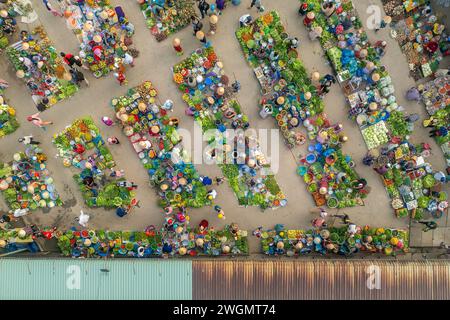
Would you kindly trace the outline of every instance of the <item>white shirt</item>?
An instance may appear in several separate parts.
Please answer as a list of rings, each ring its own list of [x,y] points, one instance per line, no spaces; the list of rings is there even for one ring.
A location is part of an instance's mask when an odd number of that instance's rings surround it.
[[[328,214],[325,210],[321,210],[320,213],[320,218],[321,216],[324,220],[326,218]]]
[[[126,53],[125,52],[124,59],[124,63],[127,64],[131,64],[133,62],[133,58],[130,54]]]
[[[348,229],[348,233],[352,234],[352,235],[356,234],[357,230],[356,229],[356,224],[349,224]]]
[[[79,224],[84,227],[87,227],[87,224],[89,220],[89,215],[84,214],[84,213],[81,209],[79,219]]]
[[[246,15],[241,16],[239,20],[243,25],[247,25],[249,18],[249,16],[251,20],[251,16],[250,14],[246,14]]]
[[[208,194],[210,194],[213,198],[214,200],[217,196],[217,191],[214,189],[208,192]]]
[[[28,136],[24,136],[23,139],[22,143],[26,145],[30,144],[33,137],[32,135]]]
[[[29,212],[29,209],[27,208],[23,209],[17,209],[15,210],[13,215],[17,218],[25,215]]]

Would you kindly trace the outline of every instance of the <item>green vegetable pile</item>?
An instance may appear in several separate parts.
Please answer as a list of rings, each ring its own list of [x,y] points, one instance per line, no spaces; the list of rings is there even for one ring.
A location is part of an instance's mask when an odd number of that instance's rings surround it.
[[[116,208],[130,205],[135,194],[126,188],[117,186],[117,183],[124,180],[123,178],[112,178],[106,170],[115,170],[116,165],[110,152],[101,136],[98,128],[94,123],[91,117],[85,117],[76,121],[62,132],[54,137],[53,143],[57,146],[60,155],[68,163],[81,172],[74,175],[74,179],[78,184],[86,204],[90,207]],[[88,156],[95,159],[95,165],[99,171],[82,167],[81,163],[86,160]],[[81,156],[74,152],[73,147],[74,143],[81,145],[87,150]],[[98,187],[88,187],[83,182],[84,177],[92,177]]]

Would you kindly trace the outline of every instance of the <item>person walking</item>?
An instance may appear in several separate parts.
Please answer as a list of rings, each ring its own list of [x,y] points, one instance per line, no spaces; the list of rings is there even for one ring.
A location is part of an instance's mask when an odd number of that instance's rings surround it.
[[[313,227],[318,228],[327,227],[327,225],[325,219],[321,217],[317,218],[316,218],[311,221]]]
[[[219,205],[215,205],[214,210],[216,211],[217,215],[218,218],[221,219],[225,220],[226,218],[224,212],[224,211]]]
[[[347,232],[348,232],[350,236],[354,236],[357,232],[357,227],[355,223],[349,223],[348,225]]]
[[[313,214],[319,213],[320,217],[324,219],[326,219],[328,215],[327,211],[323,208],[319,207],[321,208],[313,208],[311,211],[312,215]]]
[[[218,11],[218,14],[221,15],[223,10],[225,9],[226,5],[226,1],[224,0],[216,0],[216,7]]]
[[[125,181],[121,181],[116,184],[119,187],[124,187],[130,190],[137,189],[138,185],[137,185],[133,182]]]
[[[89,70],[89,68],[83,65],[83,63],[80,57],[78,56],[74,56],[75,62],[75,63],[77,66],[87,70]]]
[[[77,61],[74,55],[70,53],[68,53],[60,52],[60,56],[62,57],[64,62],[71,68],[73,67],[73,65],[77,63]]]
[[[382,40],[375,42],[374,48],[378,55],[379,56],[381,57],[385,55],[386,52],[387,42],[383,40]]]
[[[120,70],[117,71],[119,72],[114,73],[114,76],[119,83],[120,87],[121,86],[127,83],[126,77],[124,73]]]
[[[428,232],[428,231],[437,229],[438,226],[436,222],[434,221],[421,221],[423,220],[417,222],[425,225],[425,226],[422,231],[424,232]]]
[[[406,93],[406,99],[410,101],[414,101],[419,102],[421,100],[421,96],[419,90],[415,87],[411,87]]]
[[[124,171],[123,169],[117,170],[111,169],[110,177],[114,177],[119,178],[123,176],[124,176]]]
[[[200,179],[200,183],[201,181],[203,185],[208,186],[212,185],[212,179],[207,176],[200,176],[199,181]]]
[[[203,26],[202,22],[195,16],[191,16],[191,20],[193,29],[193,35],[196,36],[198,32],[202,30]]]
[[[240,27],[245,27],[249,26],[252,22],[253,20],[250,14],[245,14],[239,18],[239,21]]]
[[[178,38],[174,38],[173,43],[173,47],[179,57],[180,56],[184,54],[183,49],[181,45],[181,40]]]
[[[320,87],[319,92],[320,90],[320,95],[321,97],[329,93],[330,91],[330,85],[328,84],[324,84],[320,85]]]
[[[36,106],[36,107],[39,112],[46,111],[44,110],[48,109],[49,99],[47,97],[43,97],[45,98],[42,98]]]
[[[439,259],[442,256],[446,256],[450,255],[450,246],[446,244],[443,242],[440,243],[440,248],[445,250],[446,251],[442,253],[437,256]]]
[[[300,6],[298,12],[301,16],[307,15],[305,14],[310,10],[309,6],[307,2],[303,2]]]
[[[207,39],[206,36],[203,31],[199,31],[196,33],[196,37],[201,43],[205,44],[207,43]]]
[[[64,15],[63,13],[53,8],[51,4],[50,5],[49,0],[43,0],[43,4],[44,4],[47,10],[55,16],[59,17],[63,17]]]
[[[342,222],[342,223],[347,225],[351,223],[349,215],[344,213],[344,214],[339,215],[339,214],[332,215],[332,217],[340,218]]]
[[[77,85],[78,86],[80,86],[80,83],[84,81],[89,88],[89,83],[85,77],[83,73],[75,68],[72,68],[70,71],[70,75],[71,73],[73,83]]]
[[[250,5],[251,6],[247,8],[250,9],[254,7],[255,6],[259,11],[260,12],[264,12],[265,9],[264,8],[262,4],[261,0],[252,0]]]
[[[216,5],[217,4],[213,3],[211,4],[210,5],[209,13],[207,13],[211,16],[212,15],[218,15],[221,13],[217,10]]]
[[[46,126],[49,125],[53,124],[53,122],[51,121],[45,121],[43,120],[39,117],[40,113],[41,112],[39,112],[27,117],[27,120],[33,124],[43,129],[44,130],[46,130]]]
[[[5,89],[9,87],[9,85],[8,81],[5,80],[0,78],[0,89]]]
[[[223,177],[218,176],[218,177],[215,178],[216,184],[216,185],[220,185],[224,182],[225,178]]]
[[[38,145],[41,143],[39,142],[34,140],[33,136],[31,135],[27,136],[20,138],[18,140],[19,143],[23,143],[25,145]]]
[[[103,116],[105,117],[101,117],[103,118],[101,119],[104,124],[109,127],[113,125],[114,123],[112,119],[106,116]]]
[[[217,196],[218,193],[217,192],[215,189],[213,189],[207,192],[207,199],[210,200],[214,200]]]
[[[215,34],[217,30],[218,16],[216,15],[211,15],[209,19],[209,24],[210,28],[208,34],[209,35],[213,35]]]
[[[111,138],[110,136],[107,140],[108,143],[112,145],[114,144],[118,144],[116,145],[120,144],[120,142],[117,137],[113,136]]]
[[[385,16],[381,21],[379,25],[374,31],[377,33],[379,30],[384,28],[392,22],[392,18],[389,16]]]
[[[331,74],[327,74],[323,77],[323,81],[327,83],[330,83],[330,85],[336,83],[336,78]]]
[[[130,53],[126,52],[124,54],[123,63],[126,65],[131,65],[129,66],[133,67],[135,66],[134,63],[134,59],[132,55]]]
[[[197,0],[199,1],[198,6],[198,8],[202,17],[203,20],[207,14],[210,7],[210,5],[205,1],[207,0]]]
[[[87,224],[89,220],[90,216],[86,214],[85,215],[82,209],[80,212],[80,216],[77,218],[76,219],[81,226],[85,228],[87,228]]]
[[[448,135],[448,128],[444,126],[440,126],[440,127],[432,129],[430,132],[429,136],[432,137],[444,137]]]

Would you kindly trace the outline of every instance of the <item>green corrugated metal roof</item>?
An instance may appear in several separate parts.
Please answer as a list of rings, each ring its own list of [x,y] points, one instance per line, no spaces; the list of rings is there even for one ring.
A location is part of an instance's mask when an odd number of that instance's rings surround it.
[[[159,300],[166,299],[192,299],[192,263],[188,260],[133,260],[129,259],[107,260],[58,259],[0,259],[0,300],[14,299],[35,300],[42,299],[53,300],[86,299],[128,299],[132,300],[143,299]],[[110,271],[102,272],[102,268]]]

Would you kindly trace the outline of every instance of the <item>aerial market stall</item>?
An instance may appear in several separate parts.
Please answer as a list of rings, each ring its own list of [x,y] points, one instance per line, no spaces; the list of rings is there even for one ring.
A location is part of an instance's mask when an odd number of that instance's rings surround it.
[[[8,2],[5,4],[0,4],[0,50],[4,50],[10,43],[13,35],[17,30],[17,22],[16,18],[18,14],[14,7],[13,2]]]
[[[73,176],[81,191],[86,204],[90,207],[116,208],[130,206],[134,197],[134,192],[125,187],[117,185],[120,181],[125,181],[124,177],[116,175],[117,168],[112,155],[101,136],[98,128],[94,123],[91,117],[85,117],[75,121],[62,132],[54,137],[53,142],[57,147],[59,157],[63,159],[64,166],[75,168],[79,172]]]
[[[138,3],[146,21],[146,23],[151,32],[159,42],[165,39],[171,34],[175,33],[189,25],[191,22],[191,17],[196,15],[194,7],[195,2],[192,0],[179,0],[175,1],[157,0],[138,0]]]
[[[440,62],[444,56],[448,56],[450,48],[450,44],[444,23],[440,22],[437,18],[437,13],[431,9],[430,1],[424,0],[417,1],[407,0],[383,0],[383,5],[386,12],[393,20],[391,33],[397,40],[403,52],[406,56],[410,68],[410,72],[414,79],[417,80],[431,76],[439,67]]]
[[[0,138],[10,134],[16,131],[19,126],[19,124],[16,118],[16,110],[8,104],[5,98],[1,89],[0,90]]]
[[[69,5],[64,8],[64,16],[68,26],[76,35],[80,43],[80,50],[79,55],[82,61],[88,65],[95,78],[99,78],[108,74],[112,71],[123,69],[125,62],[125,54],[135,58],[139,53],[132,46],[133,42],[131,37],[134,33],[134,27],[127,19],[121,7],[112,7],[109,0],[95,0]]]
[[[59,53],[53,45],[44,30],[43,26],[35,27],[32,32],[23,31],[21,34],[21,40],[13,44],[5,50],[9,60],[16,72],[16,76],[24,81],[32,96],[34,102],[38,104],[42,98],[48,98],[49,101],[48,106],[52,106],[58,102],[71,96],[77,92],[78,88],[75,84],[71,82],[71,76],[64,65]]]
[[[238,200],[239,205],[246,206],[258,206],[264,209],[285,206],[287,202],[270,169],[270,165],[260,147],[257,137],[243,131],[250,127],[248,120],[235,96],[238,89],[236,82],[232,84],[223,69],[223,64],[218,58],[213,48],[199,48],[187,58],[173,67],[173,79],[183,94],[183,99],[188,105],[186,113],[194,117],[204,133],[211,134],[211,138],[208,142],[212,151],[207,155],[217,163],[228,181]],[[227,129],[237,130],[234,136],[228,134]]]
[[[379,228],[375,228],[368,226],[355,226],[355,230],[349,230],[347,226],[305,230],[299,229],[286,229],[283,225],[277,224],[273,229],[267,230],[261,230],[260,239],[262,250],[266,255],[277,256],[285,256],[289,257],[300,256],[311,253],[318,253],[323,255],[330,254],[349,256],[356,253],[369,254],[379,253],[386,255],[395,255],[409,252],[409,235],[407,231],[401,229]]]
[[[198,256],[236,256],[249,254],[247,231],[239,229],[236,223],[226,226],[221,230],[201,226],[194,228],[188,228],[179,227],[172,231],[168,231],[163,228],[159,230],[152,226],[147,227],[144,231],[75,230],[70,230],[63,232],[57,232],[58,244],[62,254],[66,256],[77,257],[132,257],[136,258]]]
[[[177,213],[178,222],[185,222],[186,216],[184,212],[186,208],[197,208],[210,205],[212,201],[207,198],[207,187],[200,181],[200,176],[192,163],[188,154],[182,144],[182,140],[177,130],[179,120],[169,115],[172,106],[170,100],[163,104],[158,101],[156,90],[151,81],[145,81],[137,87],[130,89],[126,95],[112,99],[111,103],[116,113],[116,117],[124,126],[123,132],[133,147],[142,164],[147,171],[150,179],[150,183],[160,197],[160,206],[165,209],[167,214]]]
[[[425,144],[414,145],[408,142],[409,136],[413,130],[413,124],[396,101],[395,90],[392,80],[386,69],[380,62],[380,47],[370,43],[351,1],[331,1],[335,9],[327,20],[320,0],[307,0],[308,12],[303,23],[311,30],[320,27],[323,31],[319,39],[321,45],[334,69],[349,106],[349,116],[355,120],[359,127],[370,152],[365,159],[366,163],[373,166],[380,175],[388,193],[392,200],[391,204],[398,217],[412,216],[420,219],[424,213],[429,213],[436,217],[442,216],[443,211],[448,210],[447,193],[441,190],[446,176],[441,172],[435,172],[426,160],[429,150]]]
[[[22,152],[15,153],[12,162],[0,164],[0,189],[9,208],[18,216],[22,215],[39,208],[52,208],[56,206],[61,206],[62,202],[53,182],[53,178],[51,177],[46,165],[47,156],[39,148],[34,145],[30,145]]]
[[[20,228],[4,229],[0,228],[0,256],[4,255],[8,255],[24,251],[34,252],[38,252],[39,248],[35,242],[35,240],[33,237],[32,232],[30,232],[30,228]]]
[[[262,89],[263,97],[260,103],[262,117],[271,116],[277,121],[289,149],[306,142],[306,138],[301,131],[301,125],[305,127],[309,139],[313,141],[308,148],[308,154],[300,160],[301,164],[298,169],[298,173],[308,185],[308,190],[312,195],[317,206],[327,205],[332,208],[351,207],[364,204],[363,199],[367,194],[365,187],[365,180],[360,178],[354,169],[355,163],[349,156],[343,154],[341,150],[342,143],[347,140],[341,124],[332,124],[324,112],[323,101],[319,95],[317,85],[312,82],[303,64],[298,58],[298,51],[292,45],[292,41],[281,22],[278,12],[272,11],[261,16],[249,25],[239,28],[236,35],[247,60],[253,69]]]
[[[447,75],[438,77],[428,82],[418,85],[418,89],[421,95],[422,101],[424,103],[426,110],[430,117],[424,121],[424,125],[431,126],[438,128],[447,126],[450,122],[450,76]],[[445,136],[435,136],[434,138],[436,142],[441,148],[444,154],[446,161],[447,167],[450,167],[450,135],[448,134]]]

